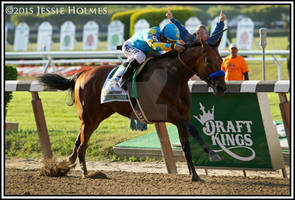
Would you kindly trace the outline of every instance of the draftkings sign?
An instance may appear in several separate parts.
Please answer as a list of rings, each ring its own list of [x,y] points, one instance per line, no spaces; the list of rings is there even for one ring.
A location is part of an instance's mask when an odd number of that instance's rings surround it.
[[[273,123],[266,93],[257,93],[229,94],[219,97],[209,93],[205,94],[200,94],[192,93],[192,106],[190,111],[191,121],[198,130],[205,141],[222,159],[222,161],[216,162],[210,162],[208,156],[200,146],[196,139],[190,136],[190,142],[193,160],[195,166],[213,168],[219,167],[224,168],[263,169],[278,169],[283,167],[282,154],[280,148],[279,139]]]

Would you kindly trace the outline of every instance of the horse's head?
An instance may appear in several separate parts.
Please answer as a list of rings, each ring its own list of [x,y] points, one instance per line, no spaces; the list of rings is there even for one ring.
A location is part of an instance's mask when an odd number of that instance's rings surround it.
[[[192,70],[203,80],[208,84],[208,86],[212,88],[213,90],[214,95],[223,95],[226,89],[226,85],[224,79],[224,73],[221,69],[222,61],[223,61],[218,51],[218,47],[221,39],[213,46],[210,45],[206,43],[201,39],[200,44],[195,46],[197,47],[193,48],[192,49],[191,56],[193,53],[194,60],[193,58],[194,62],[192,65],[193,69]]]

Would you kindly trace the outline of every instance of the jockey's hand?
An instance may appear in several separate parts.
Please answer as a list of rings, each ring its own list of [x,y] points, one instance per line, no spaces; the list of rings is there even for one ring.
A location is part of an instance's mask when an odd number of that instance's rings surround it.
[[[181,45],[177,44],[176,44],[174,49],[179,53],[182,53],[185,49],[185,47]]]
[[[220,22],[224,22],[226,18],[226,17],[223,13],[221,9],[220,13],[220,17],[219,15],[220,21]]]
[[[167,11],[166,16],[170,21],[173,17],[172,13],[170,9],[170,8],[168,8],[168,13]]]

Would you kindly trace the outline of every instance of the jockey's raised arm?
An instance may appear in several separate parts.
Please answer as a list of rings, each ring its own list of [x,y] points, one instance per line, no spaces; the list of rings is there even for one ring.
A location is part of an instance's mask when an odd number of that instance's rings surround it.
[[[196,27],[196,31],[194,34],[190,34],[188,31],[177,19],[173,18],[172,12],[171,12],[169,8],[168,11],[166,14],[166,16],[171,22],[177,26],[180,32],[180,38],[186,43],[190,43],[195,40],[198,39],[202,38],[204,40],[208,43],[214,45],[218,40],[218,39],[222,37],[223,33],[222,31],[224,27],[224,21],[226,18],[226,17],[221,10],[219,18],[219,21],[216,26],[212,34],[215,37],[210,37],[208,32],[205,26],[203,25],[198,25],[200,26]]]

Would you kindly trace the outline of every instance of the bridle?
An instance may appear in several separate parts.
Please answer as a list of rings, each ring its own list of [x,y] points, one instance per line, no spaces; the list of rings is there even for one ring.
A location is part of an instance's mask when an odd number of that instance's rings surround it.
[[[214,79],[217,77],[223,76],[223,77],[225,76],[225,72],[221,70],[219,70],[210,74],[209,76],[204,78],[204,77],[198,75],[197,72],[196,72],[189,67],[182,59],[180,54],[178,51],[178,59],[183,66],[190,72],[195,75],[197,75],[200,79],[205,81],[206,82],[208,87],[214,85]]]
[[[198,76],[201,80],[204,80],[207,84],[207,86],[213,86],[214,84],[214,80],[212,79],[215,79],[217,77],[225,76],[225,72],[221,70],[219,70],[210,74],[208,78],[207,76],[206,78],[200,76],[194,71],[183,61],[179,52],[178,53],[178,59],[181,63],[187,70],[193,74]],[[227,30],[227,28],[223,30],[222,30],[211,36],[212,37],[213,37]],[[188,47],[189,46],[184,47],[187,49]]]

